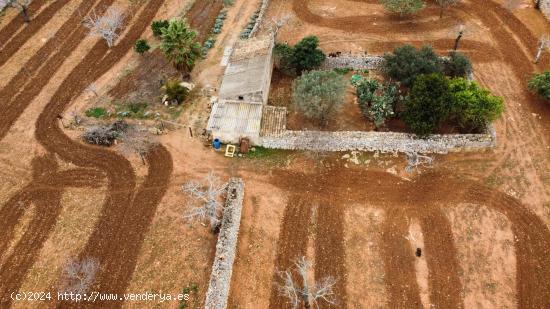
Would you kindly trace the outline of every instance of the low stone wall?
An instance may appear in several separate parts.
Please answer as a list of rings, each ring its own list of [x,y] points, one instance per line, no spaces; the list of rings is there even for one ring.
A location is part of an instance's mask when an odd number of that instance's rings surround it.
[[[261,137],[261,146],[268,148],[292,150],[333,151],[377,151],[389,153],[401,152],[434,153],[443,153],[462,151],[477,151],[496,147],[496,135],[491,127],[486,134],[464,134],[432,135],[424,139],[420,139],[413,134],[404,133],[386,132],[343,131],[335,132],[307,131],[287,131],[277,136],[269,136]]]
[[[383,57],[379,56],[355,55],[353,54],[344,54],[334,57],[328,56],[322,66],[323,69],[348,68],[352,68],[358,70],[365,70],[363,69],[373,70],[380,69],[386,60]]]
[[[233,264],[236,254],[238,236],[240,225],[242,206],[244,195],[244,182],[239,178],[231,178],[227,187],[227,196],[220,230],[216,247],[216,252],[211,274],[208,290],[206,294],[205,309],[226,309],[229,295]]]
[[[249,35],[249,38],[252,38],[258,31],[262,22],[269,4],[269,0],[262,0],[261,6],[259,12],[259,14],[255,22],[255,24]]]

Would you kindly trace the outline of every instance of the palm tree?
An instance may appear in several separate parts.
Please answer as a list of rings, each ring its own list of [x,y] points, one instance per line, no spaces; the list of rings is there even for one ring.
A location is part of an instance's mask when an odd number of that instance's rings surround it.
[[[182,73],[183,78],[187,78],[192,70],[197,60],[202,59],[202,53],[201,44],[196,41],[197,33],[188,26],[184,20],[172,19],[169,23],[168,27],[162,29],[161,40],[161,49],[167,58],[167,59],[171,61],[176,69]]]

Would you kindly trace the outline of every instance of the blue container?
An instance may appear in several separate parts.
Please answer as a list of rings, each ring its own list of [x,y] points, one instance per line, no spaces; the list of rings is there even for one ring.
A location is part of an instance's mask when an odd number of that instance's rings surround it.
[[[213,148],[217,150],[221,148],[221,141],[217,138],[213,140],[212,144]]]

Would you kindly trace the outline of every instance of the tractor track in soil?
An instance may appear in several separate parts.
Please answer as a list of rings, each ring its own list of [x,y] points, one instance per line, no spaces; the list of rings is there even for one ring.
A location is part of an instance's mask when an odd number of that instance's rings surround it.
[[[459,278],[459,269],[456,250],[449,224],[441,211],[441,207],[455,207],[463,203],[473,203],[482,205],[499,212],[506,216],[512,225],[512,230],[517,240],[515,244],[516,260],[517,304],[519,308],[550,308],[550,300],[544,295],[550,295],[550,256],[546,253],[550,245],[550,232],[543,221],[516,199],[487,187],[478,182],[456,178],[446,172],[435,172],[423,174],[409,183],[384,172],[354,171],[318,171],[315,175],[283,171],[278,171],[274,174],[272,183],[297,195],[305,194],[326,200],[328,205],[333,209],[365,201],[387,211],[386,220],[384,224],[381,248],[384,256],[386,277],[386,288],[389,293],[388,306],[392,308],[415,308],[421,306],[414,267],[414,253],[404,237],[408,234],[408,225],[407,216],[419,218],[424,236],[429,272],[430,302],[439,306],[457,308],[463,307],[462,290]],[[293,231],[308,222],[283,217],[281,225],[281,235],[287,235],[285,241],[298,244],[301,239],[293,238]],[[276,261],[288,258],[286,251],[278,251]],[[346,277],[345,265],[341,273],[337,273],[338,277]],[[330,274],[321,272],[315,275],[325,276]],[[330,220],[343,220],[333,216]],[[284,246],[280,239],[279,248]],[[341,263],[335,259],[332,263]]]
[[[87,34],[87,30],[81,23],[81,14],[87,14],[92,8],[95,3],[94,1],[83,1],[71,16],[61,27],[56,33],[55,36],[39,49],[36,54],[27,61],[17,73],[0,92],[0,102],[3,112],[0,116],[0,140],[2,140],[8,132],[10,128],[16,121],[26,108],[48,83],[50,79],[59,69],[68,57],[84,39]],[[107,9],[115,0],[100,0],[96,7],[96,11],[99,15]]]
[[[151,22],[164,1],[158,0],[149,2],[126,35],[112,50],[108,50],[103,42],[96,43],[92,49],[64,80],[39,118],[36,125],[36,138],[52,153],[57,153],[60,158],[80,166],[105,171],[108,181],[108,196],[102,210],[99,221],[81,256],[85,257],[91,255],[99,259],[102,266],[94,287],[98,290],[122,293],[128,285],[133,273],[142,241],[159,202],[166,192],[172,169],[172,161],[169,153],[163,146],[158,146],[147,155],[149,173],[132,200],[135,184],[135,174],[128,161],[115,153],[96,147],[79,144],[69,139],[57,125],[57,117],[76,96],[84,90],[88,82],[95,80],[104,73],[130,50],[134,42]],[[78,27],[66,40],[65,49],[57,52],[45,69],[35,76],[37,86],[31,91],[24,91],[20,94],[30,102],[41,90],[53,72],[57,70],[62,63],[63,56],[70,53],[85,34],[82,27]],[[10,268],[10,276],[6,283],[12,287],[20,284],[26,272],[35,259],[31,257],[25,265],[20,264]],[[19,106],[16,111],[10,114],[11,121],[0,132],[2,138],[24,108]],[[205,8],[211,8],[216,2],[209,2],[209,6],[194,5],[190,12],[204,12]],[[1,209],[6,209],[12,216],[20,217],[21,213],[8,205]],[[24,83],[28,74],[22,70],[15,82]],[[49,185],[63,190],[66,183],[51,182]],[[48,55],[54,43],[42,48],[42,54]],[[26,191],[22,191],[16,198],[31,195]],[[209,16],[212,24],[218,12]],[[25,248],[19,248],[13,255],[19,254]],[[27,256],[35,257],[38,252],[34,251]],[[69,302],[61,306],[73,306]],[[136,214],[129,218],[128,213]],[[34,62],[36,66],[40,66],[39,62]],[[35,243],[37,248],[42,244]]]
[[[64,189],[70,187],[97,187],[103,178],[103,174],[96,170],[84,169],[77,169],[57,172],[58,166],[54,156],[50,154],[42,157],[35,157],[32,162],[33,170],[33,181],[7,202],[0,210],[0,223],[3,228],[3,236],[0,241],[0,254],[4,261],[0,268],[0,306],[9,306],[12,300],[7,296],[12,292],[20,289],[24,279],[23,275],[32,267],[44,243],[48,238],[56,223],[61,210],[61,199]],[[14,246],[11,254],[7,255],[9,242],[13,237],[17,224],[31,203],[36,207],[27,228]],[[46,185],[51,183],[57,186]]]
[[[96,147],[79,144],[66,137],[58,126],[55,114],[62,112],[75,96],[86,88],[82,80],[94,80],[111,68],[132,47],[134,42],[148,26],[164,1],[156,0],[148,3],[124,38],[112,50],[108,51],[104,42],[98,42],[83,60],[69,75],[58,89],[45,111],[41,114],[37,123],[36,138],[52,153],[57,153],[60,157],[77,165],[105,171],[108,179],[108,188],[117,193],[109,193],[95,233],[96,239],[91,239],[84,254],[94,250],[103,264],[99,276],[96,286],[107,289],[112,285],[115,292],[123,292],[130,279],[144,234],[146,228],[167,187],[172,168],[171,155],[161,146],[155,148],[147,158],[151,170],[144,183],[139,189],[134,200],[132,198],[135,187],[135,174],[129,162],[123,157],[113,152]],[[17,268],[11,268],[9,280],[6,285],[15,284],[24,277],[27,268],[25,264]],[[142,209],[138,219],[134,215],[130,221],[125,218],[125,225],[121,226],[121,215],[126,216],[136,208]],[[119,214],[119,220],[114,223],[110,217],[116,209]],[[110,280],[108,272],[118,274],[116,280]],[[16,212],[13,207],[2,207],[9,212]],[[121,240],[133,240],[126,244],[120,244]],[[17,255],[25,249],[19,248],[13,255]],[[108,269],[105,265],[116,265],[115,269]],[[109,245],[110,252],[104,251],[105,245]],[[55,109],[55,113],[49,113],[48,108]],[[60,191],[66,183],[59,183]],[[19,195],[25,197],[30,194],[24,192]],[[111,230],[97,231],[107,227]],[[97,239],[97,236],[106,237],[110,238]],[[57,186],[54,181],[49,186]],[[141,213],[151,214],[141,217]],[[52,214],[55,223],[56,215]],[[36,252],[29,256],[36,256]],[[133,207],[135,203],[139,207]]]
[[[0,67],[6,63],[10,57],[11,57],[44,25],[62,8],[69,3],[70,0],[56,0],[40,12],[36,17],[32,19],[30,23],[9,40],[5,45],[0,47]],[[4,42],[1,39],[0,42]]]
[[[12,37],[26,24],[20,14],[17,14],[14,18],[1,29],[0,30],[0,49],[2,48],[3,44],[7,43],[10,38]],[[29,10],[31,13],[37,12],[46,4],[47,0],[37,0],[31,2],[29,6]]]

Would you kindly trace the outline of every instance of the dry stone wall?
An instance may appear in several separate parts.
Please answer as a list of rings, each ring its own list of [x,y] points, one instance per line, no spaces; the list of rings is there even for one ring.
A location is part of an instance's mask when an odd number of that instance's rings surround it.
[[[216,253],[212,269],[208,290],[206,296],[205,309],[226,309],[229,295],[233,264],[236,256],[237,244],[241,218],[242,205],[244,196],[244,183],[242,179],[238,178],[231,178],[227,187],[227,194],[221,226],[216,247]]]
[[[384,57],[378,56],[357,55],[353,54],[342,54],[338,56],[330,56],[326,58],[323,64],[322,68],[328,70],[338,68],[352,68],[358,70],[373,70],[380,69],[383,65],[385,61]]]
[[[496,137],[494,131],[491,127],[486,134],[466,134],[432,135],[424,139],[419,138],[413,134],[403,133],[385,132],[344,131],[332,132],[310,131],[287,131],[277,136],[265,136],[261,138],[261,146],[268,148],[292,150],[331,151],[377,151],[391,153],[399,152],[436,153],[444,153],[462,151],[477,151],[496,147]]]

